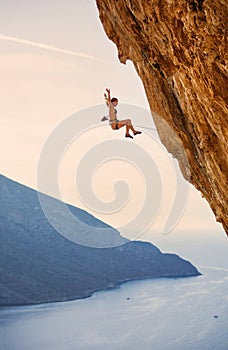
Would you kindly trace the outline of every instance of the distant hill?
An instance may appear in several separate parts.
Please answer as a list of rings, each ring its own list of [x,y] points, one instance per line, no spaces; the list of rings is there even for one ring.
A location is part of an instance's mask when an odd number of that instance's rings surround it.
[[[113,288],[126,281],[143,278],[163,277],[181,277],[196,276],[200,274],[192,264],[173,254],[164,254],[160,250],[150,243],[137,241],[128,241],[121,237],[119,232],[109,226],[83,210],[70,206],[69,209],[82,221],[94,227],[94,241],[97,237],[97,228],[110,228],[110,238],[108,242],[121,242],[120,246],[107,248],[91,248],[74,243],[60,235],[49,223],[42,211],[38,198],[37,192],[0,175],[0,305],[30,304],[68,300],[90,296],[95,291]],[[46,196],[49,203],[55,207],[58,200]],[[93,235],[93,227],[91,227],[90,235]],[[79,234],[83,234],[82,227]],[[98,240],[103,240],[101,235]],[[107,240],[104,236],[105,244]]]

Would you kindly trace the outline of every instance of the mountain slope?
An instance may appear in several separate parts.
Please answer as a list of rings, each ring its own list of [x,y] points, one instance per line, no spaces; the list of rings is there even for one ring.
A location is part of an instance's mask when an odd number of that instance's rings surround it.
[[[172,254],[164,254],[152,244],[144,242],[128,242],[117,247],[105,248],[91,248],[75,244],[58,233],[49,223],[43,213],[38,200],[37,192],[0,175],[0,191],[1,195],[0,202],[0,305],[19,304],[27,304],[66,300],[85,297],[90,295],[95,291],[114,287],[119,284],[132,279],[164,276],[169,277],[177,277],[196,276],[200,274],[193,265],[177,256]],[[86,222],[95,227],[110,227],[81,209],[69,207],[72,211]],[[113,229],[112,236],[120,239],[119,233]],[[48,197],[49,203],[53,202],[54,207],[57,200]]]

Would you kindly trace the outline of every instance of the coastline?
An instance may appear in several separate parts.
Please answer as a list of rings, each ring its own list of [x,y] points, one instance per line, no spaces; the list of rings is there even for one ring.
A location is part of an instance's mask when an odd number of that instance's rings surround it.
[[[94,297],[95,294],[105,292],[112,291],[120,288],[124,285],[131,282],[134,282],[146,280],[156,280],[165,279],[169,280],[182,279],[193,278],[202,276],[203,275],[200,271],[198,275],[193,274],[189,275],[177,276],[171,276],[164,275],[152,277],[152,276],[127,279],[123,281],[113,282],[113,286],[108,286],[105,288],[103,288],[87,291],[85,295],[77,296],[72,298],[68,298],[61,300],[56,300],[39,303],[9,304],[0,304],[0,311],[4,309],[13,309],[18,308],[34,307],[38,306],[39,307],[51,305],[56,304],[60,304],[68,302],[72,302],[80,300],[82,300]]]
[[[178,348],[187,350],[207,348],[209,350],[217,349],[226,350],[228,337],[227,332],[228,318],[227,311],[227,270],[225,265],[223,269],[209,266],[202,267],[203,275],[196,279],[176,279],[158,278],[129,281],[134,283],[124,283],[116,289],[109,290],[109,294],[104,291],[97,292],[90,298],[65,302],[34,305],[27,305],[23,307],[6,307],[2,309],[0,318],[2,335],[0,342],[0,349],[23,350],[53,349],[60,350],[67,348],[81,350],[87,349],[112,350],[136,350],[140,348],[150,350],[151,348],[173,350]]]

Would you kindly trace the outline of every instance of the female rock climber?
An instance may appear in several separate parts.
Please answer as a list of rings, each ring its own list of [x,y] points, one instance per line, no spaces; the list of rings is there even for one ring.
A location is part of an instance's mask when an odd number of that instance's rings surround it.
[[[135,130],[132,124],[131,119],[118,120],[117,115],[117,109],[114,107],[117,107],[118,103],[118,99],[114,97],[112,99],[111,96],[110,89],[107,88],[105,94],[104,94],[107,106],[109,107],[109,117],[104,117],[101,119],[102,121],[107,120],[109,119],[109,123],[111,126],[113,130],[117,130],[125,126],[126,126],[126,130],[125,137],[128,137],[133,139],[133,136],[129,133],[130,129],[132,131],[134,135],[140,134],[143,132]]]

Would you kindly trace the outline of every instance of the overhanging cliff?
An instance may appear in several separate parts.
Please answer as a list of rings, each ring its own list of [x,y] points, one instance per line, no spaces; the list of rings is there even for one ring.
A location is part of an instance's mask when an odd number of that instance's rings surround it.
[[[183,175],[199,190],[209,203],[216,217],[217,221],[221,222],[228,234],[228,205],[227,201],[228,173],[227,139],[228,133],[227,88],[228,84],[227,75],[227,31],[228,9],[226,0],[123,0],[96,0],[101,21],[108,36],[117,46],[120,62],[125,63],[128,59],[132,61],[143,83],[154,119],[161,139],[168,151],[178,158]],[[187,159],[188,169],[183,158],[176,149],[175,137],[179,139],[184,148]]]

